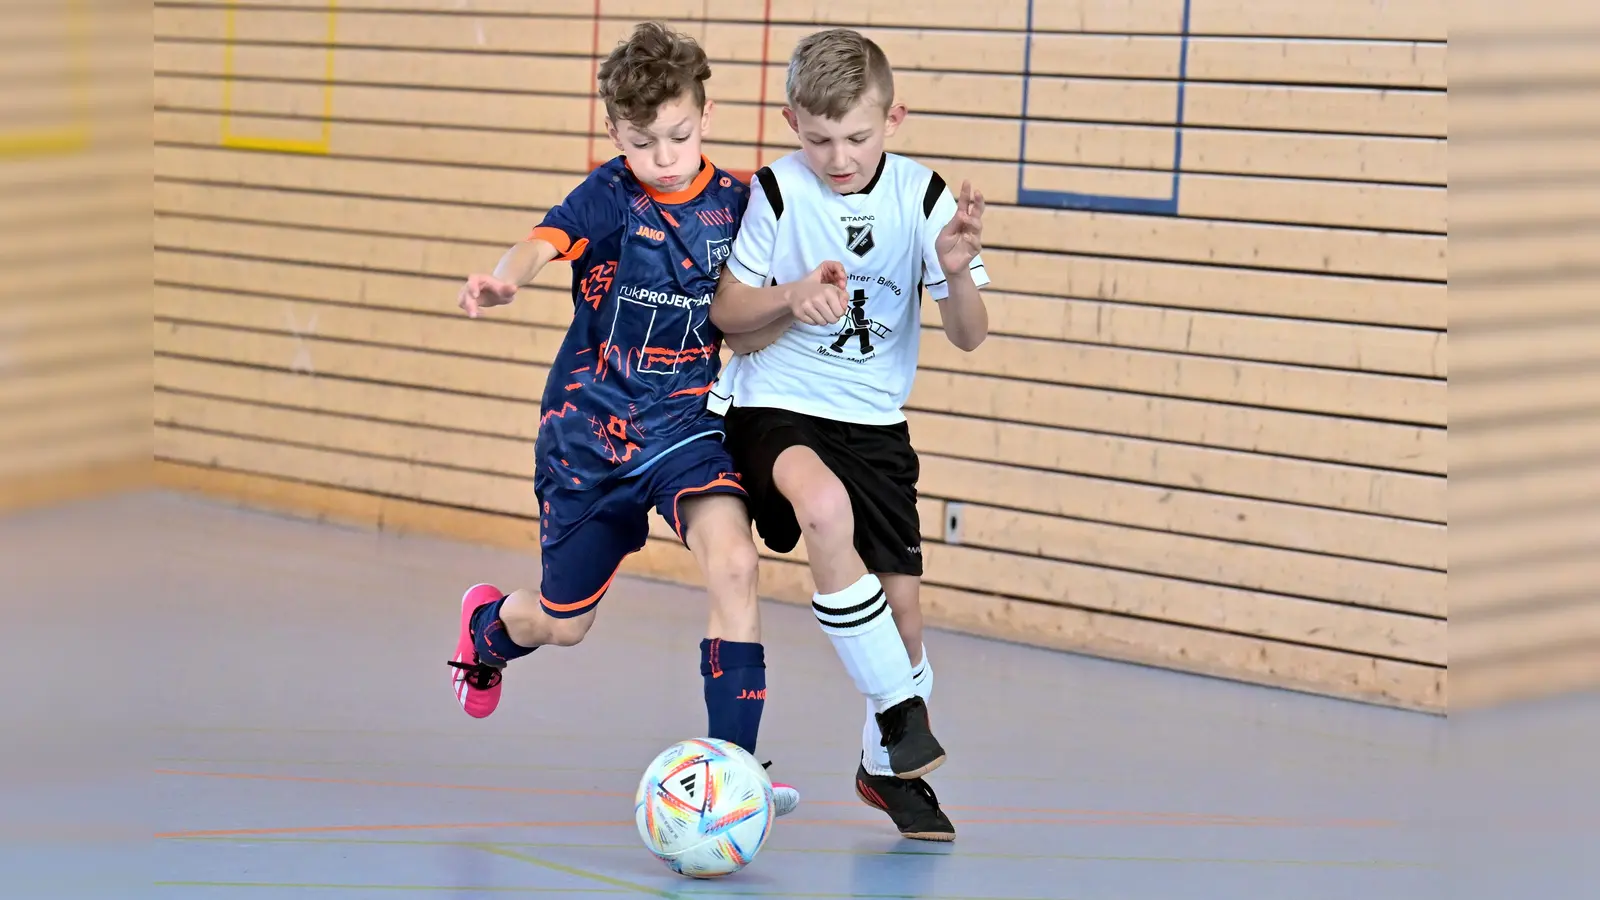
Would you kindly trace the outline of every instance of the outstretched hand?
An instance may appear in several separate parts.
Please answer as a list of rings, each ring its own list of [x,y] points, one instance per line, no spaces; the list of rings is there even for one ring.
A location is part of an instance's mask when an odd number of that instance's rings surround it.
[[[501,280],[489,275],[476,274],[469,277],[458,293],[458,306],[471,317],[477,318],[481,309],[511,304],[518,290],[517,285]]]
[[[936,237],[935,247],[939,261],[946,275],[968,269],[972,262],[981,251],[982,220],[985,204],[981,191],[973,190],[969,181],[963,181],[957,201],[956,213]]]

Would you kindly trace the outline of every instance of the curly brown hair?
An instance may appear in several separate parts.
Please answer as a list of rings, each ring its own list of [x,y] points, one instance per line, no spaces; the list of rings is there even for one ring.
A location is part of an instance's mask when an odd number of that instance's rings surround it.
[[[703,108],[706,100],[704,83],[712,73],[707,54],[693,38],[671,30],[660,22],[645,22],[636,26],[628,39],[619,43],[600,66],[598,72],[599,93],[613,122],[624,120],[644,129],[654,121],[661,106],[690,91],[697,105]]]

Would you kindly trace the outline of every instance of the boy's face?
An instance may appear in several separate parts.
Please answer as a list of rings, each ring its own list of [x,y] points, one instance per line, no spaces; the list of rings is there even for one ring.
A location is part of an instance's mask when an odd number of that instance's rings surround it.
[[[635,176],[655,190],[665,193],[681,191],[690,185],[701,167],[702,140],[709,129],[713,103],[708,99],[703,109],[696,103],[692,93],[687,91],[659,107],[654,121],[642,128],[628,121],[606,120],[607,130],[616,147],[623,153]]]
[[[810,168],[837,193],[848,194],[864,188],[875,174],[884,150],[885,140],[896,132],[908,112],[903,104],[895,103],[886,110],[875,89],[865,93],[841,119],[832,120],[796,107],[784,107],[784,116],[799,138],[804,156]]]

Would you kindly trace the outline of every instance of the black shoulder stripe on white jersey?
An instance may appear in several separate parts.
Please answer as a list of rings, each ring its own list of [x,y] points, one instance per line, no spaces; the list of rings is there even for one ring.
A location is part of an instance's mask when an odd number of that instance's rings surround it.
[[[760,184],[776,219],[781,218],[784,210],[784,203],[776,177],[771,168],[763,166],[755,174],[753,180]]]
[[[946,187],[946,183],[940,174],[936,171],[931,173],[931,178],[923,202],[924,218],[930,217],[935,207]]]

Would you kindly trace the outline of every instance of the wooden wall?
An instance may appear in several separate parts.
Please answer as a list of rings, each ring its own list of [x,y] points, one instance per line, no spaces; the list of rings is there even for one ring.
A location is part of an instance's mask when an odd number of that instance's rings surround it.
[[[0,40],[0,260],[0,513],[147,481],[151,454],[151,231],[150,84],[146,81],[150,11],[113,0],[15,0],[7,4]]]
[[[1446,701],[1446,87],[1444,0],[1149,0],[783,2],[708,0],[339,0],[195,0],[156,6],[156,455],[166,483],[316,513],[536,549],[530,454],[543,375],[571,312],[559,264],[507,311],[469,322],[453,306],[460,278],[489,266],[610,147],[594,141],[593,62],[643,15],[661,15],[703,40],[714,60],[714,159],[745,171],[793,146],[780,112],[786,55],[815,22],[859,25],[890,52],[912,117],[892,146],[986,191],[992,338],[971,356],[945,342],[930,302],[922,371],[908,414],[923,457],[928,609],[935,622],[979,634],[1411,708],[1441,710]],[[693,581],[693,562],[663,528],[630,570]],[[764,567],[763,591],[791,601],[809,598],[809,580],[797,556]]]
[[[1600,684],[1600,383],[1600,83],[1593,43],[1600,12],[1592,3],[1555,2],[1528,9],[1471,4],[1457,18],[1453,64],[1459,76],[1454,101],[1453,212],[1457,249],[1452,323],[1459,341],[1452,404],[1454,619],[1450,643],[1455,707],[1471,707]]]

